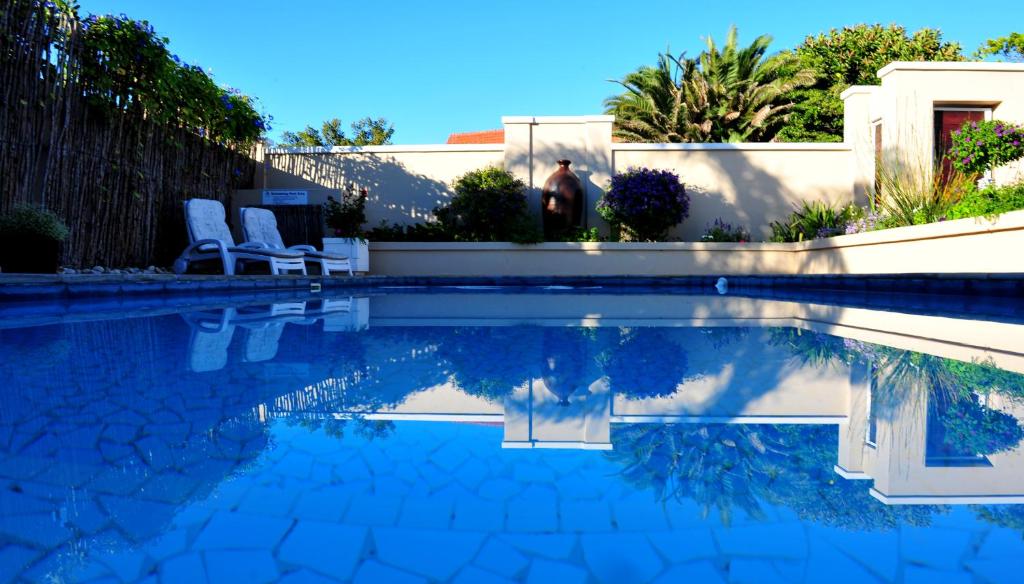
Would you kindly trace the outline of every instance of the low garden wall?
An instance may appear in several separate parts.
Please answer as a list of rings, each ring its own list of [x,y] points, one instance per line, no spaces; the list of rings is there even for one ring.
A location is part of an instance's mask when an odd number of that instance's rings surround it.
[[[534,245],[503,243],[418,243],[370,242],[370,266],[372,274],[406,276],[618,276],[898,274],[915,273],[944,274],[1024,274],[1024,211],[1016,211],[994,218],[975,218],[884,230],[795,243],[712,243],[688,242],[642,243],[545,243]]]

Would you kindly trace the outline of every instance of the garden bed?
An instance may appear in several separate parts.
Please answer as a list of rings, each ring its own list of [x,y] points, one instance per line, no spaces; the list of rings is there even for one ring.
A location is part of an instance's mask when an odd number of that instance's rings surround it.
[[[449,242],[370,242],[374,274],[392,276],[711,276],[748,275],[980,274],[1024,274],[1024,211],[1014,211],[995,218],[971,218],[791,243],[722,243],[700,242],[628,243],[547,243],[528,245],[499,242],[477,243]]]

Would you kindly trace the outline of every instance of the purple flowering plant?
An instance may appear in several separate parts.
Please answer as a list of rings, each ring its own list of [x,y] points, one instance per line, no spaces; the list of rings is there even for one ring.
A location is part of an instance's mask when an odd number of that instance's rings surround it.
[[[981,174],[990,169],[1024,158],[1024,127],[1000,120],[986,120],[966,123],[952,134],[952,145],[949,155],[954,169],[968,174]]]
[[[666,238],[668,230],[683,221],[689,215],[689,199],[684,186],[677,175],[671,171],[645,168],[630,168],[626,171],[612,176],[610,188],[597,204],[597,212],[609,223],[620,226],[636,241],[662,241]]]

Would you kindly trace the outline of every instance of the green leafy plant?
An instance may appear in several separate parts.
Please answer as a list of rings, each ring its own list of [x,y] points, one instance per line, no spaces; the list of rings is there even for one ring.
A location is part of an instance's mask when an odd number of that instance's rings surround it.
[[[298,132],[285,131],[282,135],[282,145],[293,147],[318,147],[384,145],[390,144],[394,129],[393,125],[384,118],[373,119],[366,117],[350,124],[352,134],[350,138],[341,128],[342,121],[337,117],[323,122],[320,129],[307,125],[305,129]]]
[[[395,223],[389,224],[383,220],[378,226],[366,231],[366,237],[373,241],[400,242],[427,242],[454,241],[453,235],[447,232],[439,222],[431,222],[406,225]]]
[[[354,186],[350,186],[343,190],[340,201],[330,196],[324,205],[325,221],[328,227],[336,237],[353,238],[362,238],[362,226],[366,221],[365,209],[368,197],[368,193],[365,188],[356,190]]]
[[[881,82],[876,75],[879,69],[894,61],[964,61],[961,46],[957,43],[944,41],[939,29],[923,28],[911,33],[903,25],[859,24],[808,36],[795,50],[800,66],[811,69],[816,80],[812,86],[796,88],[783,98],[795,104],[777,135],[779,140],[790,142],[841,142],[843,138],[843,105],[840,94],[851,85],[877,85]]]
[[[0,234],[14,241],[23,241],[31,239],[44,239],[59,242],[65,241],[69,235],[68,229],[64,222],[54,213],[48,210],[26,205],[19,205],[0,217]]]
[[[968,175],[973,174],[979,175],[987,171],[1017,160],[1024,158],[1024,127],[1000,120],[970,121],[952,133],[952,147],[950,153],[952,166],[958,171]]]
[[[982,189],[976,189],[966,192],[962,198],[950,208],[947,214],[947,219],[955,219],[985,216],[989,217],[1007,212],[1024,209],[1024,182],[1011,185],[1003,186],[992,186]]]
[[[609,239],[601,235],[599,229],[594,227],[588,229],[580,227],[574,229],[567,233],[563,239],[563,241],[570,242],[599,242],[606,241]]]
[[[663,241],[667,236],[667,231],[682,221],[689,215],[689,198],[683,185],[676,174],[670,171],[644,168],[630,168],[625,172],[617,173],[612,177],[610,188],[598,202],[596,206],[599,215],[611,224],[621,226],[632,239],[638,241]]]
[[[784,220],[770,222],[772,233],[770,241],[775,242],[794,242],[845,234],[847,224],[861,217],[863,210],[855,205],[838,206],[822,201],[805,201]]]
[[[781,126],[792,103],[785,95],[795,89],[813,83],[813,72],[800,66],[792,53],[767,54],[772,38],[767,35],[758,36],[748,47],[739,46],[737,28],[731,27],[724,45],[719,46],[708,36],[706,49],[695,59],[660,53],[655,67],[643,66],[616,82],[624,88],[624,93],[605,100],[606,112],[616,116],[615,136],[627,142],[730,142],[771,140]]]
[[[186,63],[167,49],[169,39],[157,35],[152,25],[145,21],[134,20],[123,15],[91,15],[81,21],[81,67],[77,77],[84,94],[95,111],[112,113],[117,112],[146,117],[162,124],[186,127],[201,136],[218,142],[251,145],[271,129],[269,123],[272,118],[257,112],[254,98],[243,95],[237,90],[218,86],[207,71],[200,66]]]
[[[494,166],[466,173],[454,182],[455,193],[448,205],[436,208],[434,212],[442,228],[457,241],[510,241],[518,243],[538,243],[544,240],[534,218],[528,212],[524,183],[505,170]]]
[[[876,175],[879,188],[874,197],[874,207],[884,215],[883,223],[887,228],[935,222],[946,219],[949,209],[976,188],[974,175],[968,175],[955,168],[945,168],[940,162],[933,165],[907,163],[892,156],[882,156],[876,163]]]
[[[975,54],[976,59],[983,59],[994,56],[1010,62],[1024,62],[1024,34],[1017,32],[1012,32],[1005,36],[986,40],[978,49]]]
[[[744,226],[737,226],[733,227],[730,223],[725,222],[720,218],[716,218],[713,223],[707,225],[705,232],[701,237],[701,241],[710,242],[747,242],[751,240],[750,234]]]

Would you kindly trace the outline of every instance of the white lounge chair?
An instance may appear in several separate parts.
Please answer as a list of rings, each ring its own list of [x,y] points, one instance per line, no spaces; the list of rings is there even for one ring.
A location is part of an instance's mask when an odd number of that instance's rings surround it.
[[[277,275],[283,272],[296,271],[306,275],[304,256],[301,252],[269,248],[265,245],[254,243],[244,243],[237,246],[225,219],[225,209],[219,201],[203,199],[194,199],[184,202],[186,224],[190,243],[174,263],[174,271],[179,274],[185,273],[191,262],[217,259],[221,260],[225,275],[234,275],[239,261],[268,262],[272,274]]]
[[[305,254],[305,261],[319,265],[322,275],[327,276],[332,272],[347,271],[349,275],[353,275],[351,262],[348,257],[319,251],[311,245],[297,245],[286,248],[277,226],[276,217],[272,211],[260,208],[250,207],[241,209],[242,231],[247,244],[254,243],[265,245],[269,250],[298,251]]]

